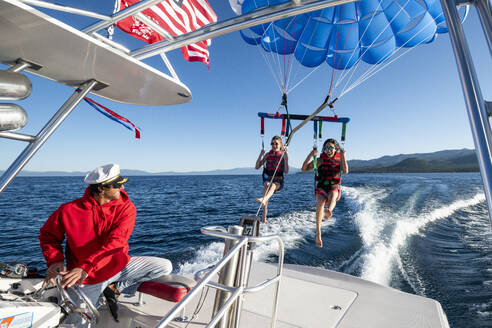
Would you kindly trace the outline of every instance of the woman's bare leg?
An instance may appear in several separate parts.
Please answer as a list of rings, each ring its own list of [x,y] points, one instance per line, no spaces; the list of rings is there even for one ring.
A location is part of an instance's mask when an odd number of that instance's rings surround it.
[[[316,202],[317,200],[316,209],[316,244],[319,248],[323,246],[321,235],[321,226],[322,220],[324,213],[324,207],[326,200],[326,198],[321,195],[317,194],[316,195]]]
[[[269,182],[265,182],[264,187],[264,197],[258,198],[256,200],[261,203],[264,207],[262,218],[262,222],[265,223],[268,210],[268,202],[271,197],[277,189],[277,184],[273,183],[271,187],[269,189],[270,184]]]
[[[269,200],[277,189],[278,189],[278,187],[277,183],[272,183],[271,187],[269,189],[270,184],[269,182],[265,182],[264,191],[264,196],[260,198],[257,198],[256,201],[261,202],[263,206],[267,206]]]
[[[266,219],[268,211],[268,203],[264,205],[263,210],[262,219],[262,223],[266,223]]]
[[[336,206],[336,202],[338,195],[339,191],[337,190],[333,190],[329,193],[327,202],[328,208],[326,209],[325,216],[325,220],[330,219],[328,218],[332,217],[332,212],[335,206]]]

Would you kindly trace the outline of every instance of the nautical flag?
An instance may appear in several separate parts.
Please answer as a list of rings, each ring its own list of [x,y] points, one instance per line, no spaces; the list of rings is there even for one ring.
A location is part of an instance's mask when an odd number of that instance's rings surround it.
[[[130,130],[134,130],[135,132],[135,138],[140,139],[140,130],[129,120],[97,102],[90,98],[86,97],[82,98],[90,105],[99,112],[114,121],[122,125],[126,128]],[[80,90],[76,90],[79,91],[80,93]]]
[[[206,0],[166,0],[141,12],[159,25],[171,35],[176,36],[190,32],[208,24],[213,23],[217,21],[217,16]],[[163,36],[154,31],[136,18],[132,16],[119,21],[116,25],[121,29],[133,36],[150,44],[164,40]],[[210,40],[204,40],[181,48],[184,58],[188,61],[199,61],[205,63],[208,67],[209,61],[209,56],[208,45],[210,45]],[[119,6],[118,11],[139,2],[141,0],[119,0]]]

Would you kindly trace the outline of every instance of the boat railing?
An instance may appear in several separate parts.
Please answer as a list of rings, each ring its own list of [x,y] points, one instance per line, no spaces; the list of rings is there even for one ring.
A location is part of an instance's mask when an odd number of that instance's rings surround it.
[[[284,246],[281,238],[277,235],[271,235],[254,237],[232,233],[228,233],[223,227],[213,226],[201,228],[201,232],[206,235],[225,239],[226,243],[225,253],[223,257],[214,267],[205,269],[198,272],[195,276],[201,276],[206,271],[208,271],[199,281],[197,285],[178,303],[166,314],[156,327],[161,328],[166,327],[174,318],[178,316],[188,303],[201,293],[205,287],[210,287],[229,295],[223,304],[214,311],[215,312],[206,327],[214,327],[219,324],[222,327],[239,327],[239,323],[243,294],[258,292],[273,284],[276,284],[275,288],[272,313],[271,318],[271,328],[275,327],[278,307],[278,297],[284,257]],[[249,273],[248,252],[252,252],[252,244],[276,241],[278,246],[278,259],[276,275],[254,286],[247,286],[247,278]],[[231,264],[234,260],[238,260],[238,265],[236,273],[236,280],[237,284],[230,286],[212,281],[219,273],[223,273],[227,266]],[[227,251],[227,242],[233,242],[233,246]],[[227,314],[232,311],[234,312],[228,321]],[[239,228],[243,227],[233,226]]]

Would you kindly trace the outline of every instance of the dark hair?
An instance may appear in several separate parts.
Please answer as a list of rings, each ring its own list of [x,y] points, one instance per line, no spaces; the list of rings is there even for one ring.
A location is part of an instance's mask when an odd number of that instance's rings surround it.
[[[89,190],[90,191],[92,195],[98,195],[100,194],[99,187],[103,187],[102,186],[101,184],[92,184],[88,186]]]
[[[323,148],[329,143],[331,143],[335,145],[335,149],[338,151],[340,147],[338,142],[334,139],[330,138],[331,139],[327,139],[323,144]]]

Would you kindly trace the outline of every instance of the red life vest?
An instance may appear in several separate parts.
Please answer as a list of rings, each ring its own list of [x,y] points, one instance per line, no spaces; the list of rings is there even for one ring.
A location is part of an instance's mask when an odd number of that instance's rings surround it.
[[[318,188],[323,186],[340,184],[341,180],[341,157],[339,153],[340,152],[336,152],[334,156],[330,158],[323,152],[320,157],[321,161],[320,165],[318,167],[318,174],[317,178],[318,184]]]
[[[283,177],[284,169],[284,160],[282,157],[282,153],[281,151],[277,152],[270,150],[265,156],[265,163],[263,173],[264,180],[266,176],[267,177],[271,178],[274,174],[275,173],[275,180],[284,178]],[[277,169],[276,174],[275,172]]]

